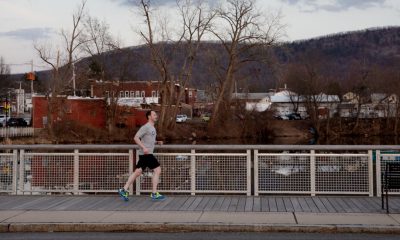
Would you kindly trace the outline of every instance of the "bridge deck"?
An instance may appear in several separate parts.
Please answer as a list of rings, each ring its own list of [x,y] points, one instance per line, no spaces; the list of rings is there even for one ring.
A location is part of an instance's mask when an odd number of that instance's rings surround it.
[[[381,209],[381,199],[377,197],[339,196],[319,196],[315,197],[305,196],[265,196],[253,197],[231,195],[219,196],[211,195],[192,196],[182,195],[168,195],[166,200],[159,202],[152,202],[149,196],[131,196],[130,201],[126,202],[122,201],[117,195],[92,195],[78,196],[56,195],[26,195],[22,196],[6,195],[0,195],[0,210],[22,210],[73,211],[93,210],[104,211],[183,211],[203,211],[246,212],[301,212],[324,213],[384,213]],[[396,213],[400,212],[400,196],[390,196],[389,201],[391,212]]]

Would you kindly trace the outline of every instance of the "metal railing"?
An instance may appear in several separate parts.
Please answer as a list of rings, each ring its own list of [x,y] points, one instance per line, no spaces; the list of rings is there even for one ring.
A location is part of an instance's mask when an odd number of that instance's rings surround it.
[[[0,192],[13,193],[15,193],[17,188],[17,171],[18,165],[17,161],[18,157],[18,152],[15,148],[14,150],[5,151],[4,153],[0,153]]]
[[[380,195],[381,174],[387,161],[400,161],[400,146],[379,146],[371,145],[353,146],[325,145],[307,146],[285,145],[164,145],[158,147],[155,154],[161,163],[162,171],[159,187],[161,192],[196,194],[208,193],[257,195],[262,194],[347,194]],[[124,185],[129,175],[133,172],[136,159],[136,145],[1,145],[0,150],[0,192],[19,194],[36,194],[53,192],[74,194],[114,192]],[[151,192],[151,172],[146,171],[129,190],[138,194]]]
[[[367,154],[360,153],[356,154],[340,153],[316,153],[314,149],[307,153],[259,153],[259,150],[255,150],[254,167],[255,165],[255,192],[256,197],[260,193],[286,193],[291,194],[295,193],[310,194],[314,196],[317,194],[364,194],[373,195],[373,179],[372,156],[372,150],[369,150]]]
[[[32,127],[0,127],[0,137],[4,137],[2,138],[9,137],[20,137],[33,136],[34,134],[34,128]]]
[[[391,162],[400,161],[400,155],[399,151],[395,151],[391,150],[383,151],[377,150],[376,153],[376,176],[377,196],[381,197],[381,186],[383,182],[382,175],[385,172],[386,168],[386,163]],[[392,194],[400,194],[400,190],[392,189],[389,192]]]

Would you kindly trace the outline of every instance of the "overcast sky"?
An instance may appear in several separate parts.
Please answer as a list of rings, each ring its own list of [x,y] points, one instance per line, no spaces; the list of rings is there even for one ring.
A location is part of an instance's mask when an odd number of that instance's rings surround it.
[[[285,31],[286,35],[281,41],[291,41],[316,37],[334,33],[358,30],[375,27],[394,26],[400,26],[400,0],[258,0],[260,8],[272,11],[281,11],[283,16],[282,23],[286,25]],[[46,65],[41,62],[33,48],[34,42],[45,42],[57,49],[56,40],[61,29],[70,29],[72,24],[72,14],[82,0],[0,0],[0,54],[11,68],[12,73],[26,72],[30,70],[30,61],[34,60],[34,70],[43,70]],[[107,22],[113,35],[120,39],[123,46],[137,45],[141,43],[134,29],[143,21],[134,10],[132,4],[139,0],[88,0],[86,9],[89,14]],[[161,9],[166,11],[175,4],[175,0],[155,0]]]

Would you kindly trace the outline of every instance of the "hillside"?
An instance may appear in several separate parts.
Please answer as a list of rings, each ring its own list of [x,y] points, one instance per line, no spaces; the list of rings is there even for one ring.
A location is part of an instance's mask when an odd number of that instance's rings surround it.
[[[355,62],[361,62],[367,66],[380,67],[384,69],[399,69],[400,61],[400,27],[387,27],[353,32],[339,33],[312,39],[279,44],[273,48],[261,52],[265,53],[263,57],[264,62],[250,62],[239,72],[239,89],[247,88],[251,91],[256,92],[266,91],[271,88],[280,87],[277,79],[289,64],[302,63],[311,59],[323,64],[323,74],[334,79],[343,80],[345,75],[350,71]],[[108,79],[135,80],[143,81],[150,80],[158,80],[158,75],[149,61],[149,52],[145,46],[138,46],[123,49],[119,51],[110,52],[104,57],[106,64],[105,72]],[[201,89],[205,89],[216,82],[215,74],[213,74],[213,68],[216,60],[223,67],[225,54],[220,43],[210,42],[203,42],[193,70],[192,86]],[[184,46],[179,46],[169,43],[160,43],[160,46],[169,58],[168,64],[173,74],[177,72],[184,58]],[[89,67],[92,61],[89,57],[77,63],[80,72],[87,74]],[[22,75],[14,75],[6,81],[0,81],[1,86],[17,86],[16,82],[20,81]],[[39,72],[39,88],[46,89],[49,72]],[[81,76],[80,88],[86,88],[85,79],[89,76]],[[23,86],[29,92],[29,84],[25,82]]]

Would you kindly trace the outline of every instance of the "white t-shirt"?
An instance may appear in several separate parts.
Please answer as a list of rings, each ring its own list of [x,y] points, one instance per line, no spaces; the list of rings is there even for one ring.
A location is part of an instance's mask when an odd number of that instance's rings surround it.
[[[153,154],[156,141],[156,131],[155,127],[151,124],[149,123],[147,123],[141,127],[136,134],[135,137],[138,137],[146,148],[149,150],[149,154]],[[138,152],[139,152],[139,155],[144,155],[143,149],[140,148]]]

